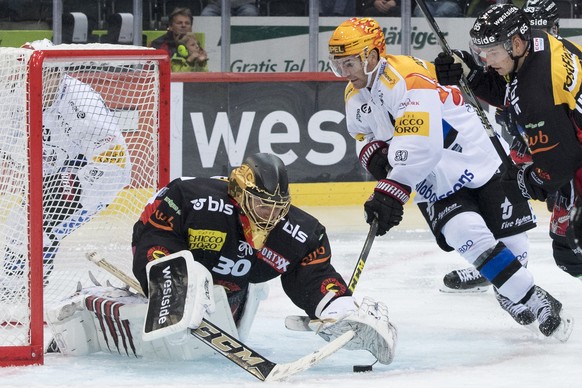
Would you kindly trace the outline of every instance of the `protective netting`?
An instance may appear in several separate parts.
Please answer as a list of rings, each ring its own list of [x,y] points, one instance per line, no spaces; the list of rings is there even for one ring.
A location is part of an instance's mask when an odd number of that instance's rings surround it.
[[[160,71],[158,61],[143,55],[132,55],[132,49],[122,58],[101,53],[96,57],[44,57],[42,64],[42,124],[28,114],[29,105],[40,85],[31,84],[32,96],[27,96],[30,66],[38,57],[29,49],[0,48],[0,346],[18,346],[27,344],[30,319],[29,292],[29,243],[32,238],[43,238],[44,306],[73,294],[79,285],[92,286],[89,270],[102,285],[108,281],[119,286],[120,282],[87,260],[86,253],[94,250],[131,276],[131,231],[146,202],[158,190],[159,142]],[[42,209],[30,208],[29,203],[30,172],[29,167],[29,121],[31,134],[42,132]],[[43,214],[43,236],[31,235],[27,220],[29,211]],[[87,48],[82,46],[72,46],[76,50]]]

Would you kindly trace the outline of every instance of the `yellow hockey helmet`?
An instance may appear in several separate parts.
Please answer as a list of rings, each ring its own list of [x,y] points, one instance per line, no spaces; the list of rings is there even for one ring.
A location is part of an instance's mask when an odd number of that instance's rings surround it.
[[[373,49],[377,49],[380,56],[385,55],[386,51],[385,37],[381,28],[377,21],[372,18],[351,18],[338,26],[333,33],[328,45],[330,57],[332,58],[344,56],[359,55],[363,62]]]

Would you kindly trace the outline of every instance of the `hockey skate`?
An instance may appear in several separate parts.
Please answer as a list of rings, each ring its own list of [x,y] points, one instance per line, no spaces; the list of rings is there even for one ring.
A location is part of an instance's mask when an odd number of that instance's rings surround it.
[[[528,299],[524,302],[527,307],[534,312],[539,323],[539,329],[542,334],[547,337],[552,337],[557,339],[562,342],[566,342],[571,334],[573,327],[573,318],[565,313],[562,309],[562,304],[545,290],[538,286],[534,286]]]
[[[475,267],[469,267],[464,269],[454,270],[444,276],[443,281],[443,286],[441,286],[440,291],[447,293],[469,293],[486,292],[491,283],[479,273]]]
[[[508,298],[500,294],[494,286],[495,296],[498,302],[502,309],[506,311],[515,321],[521,325],[525,326],[529,326],[535,322],[536,318],[534,314],[525,304],[519,303],[514,303]],[[532,327],[532,331],[536,332],[536,329]]]

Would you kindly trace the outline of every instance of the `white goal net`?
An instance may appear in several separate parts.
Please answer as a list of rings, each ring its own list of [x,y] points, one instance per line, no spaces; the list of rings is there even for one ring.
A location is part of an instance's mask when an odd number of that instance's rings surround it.
[[[46,306],[74,293],[79,285],[87,287],[94,283],[90,275],[99,283],[121,286],[120,282],[87,260],[86,253],[95,251],[131,275],[131,233],[145,203],[168,178],[168,141],[169,68],[166,56],[155,50],[108,45],[62,45],[38,50],[23,48],[0,48],[0,366],[42,362],[42,297]]]

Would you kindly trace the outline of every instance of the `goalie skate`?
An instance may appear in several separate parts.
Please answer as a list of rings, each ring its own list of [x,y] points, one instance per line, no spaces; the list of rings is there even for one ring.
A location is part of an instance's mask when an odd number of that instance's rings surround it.
[[[440,289],[441,292],[448,293],[471,293],[486,292],[491,284],[488,280],[483,277],[474,267],[463,268],[465,269],[454,270],[444,276],[443,280],[443,284]]]

